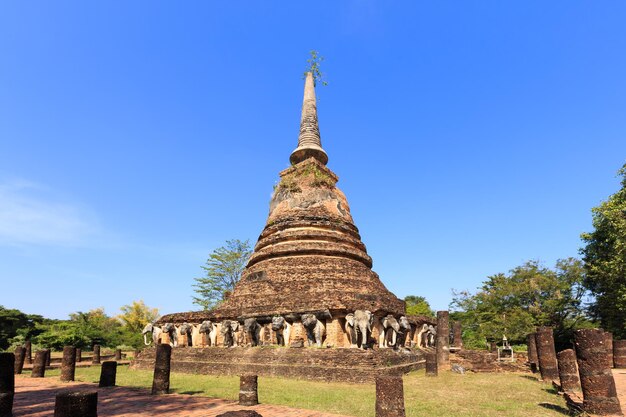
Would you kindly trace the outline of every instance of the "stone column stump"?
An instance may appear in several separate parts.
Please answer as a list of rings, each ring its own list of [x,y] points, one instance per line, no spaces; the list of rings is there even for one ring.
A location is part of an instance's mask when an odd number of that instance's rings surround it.
[[[26,351],[24,347],[20,346],[18,347],[17,347],[14,354],[15,356],[14,370],[15,374],[21,374],[23,370],[23,366],[25,361]]]
[[[538,371],[538,359],[535,335],[535,333],[530,333],[532,334],[527,335],[527,343],[528,361],[532,372],[535,373]]]
[[[402,376],[382,376],[376,378],[376,417],[405,417],[405,411],[403,387],[403,381]]]
[[[31,364],[33,363],[32,358],[32,343],[30,340],[26,340],[24,346],[26,351],[25,362],[25,363],[30,365]]]
[[[101,363],[100,352],[101,348],[99,344],[98,346],[97,344],[93,346],[93,351],[92,364],[99,364]]]
[[[115,361],[121,361],[122,357],[122,354],[121,349],[116,349],[115,351],[115,355],[114,357]]]
[[[613,340],[613,349],[614,367],[622,369],[626,368],[626,340]]]
[[[425,375],[429,377],[434,377],[438,376],[437,356],[433,353],[426,353],[425,356],[426,363],[425,364]]]
[[[0,417],[12,417],[13,415],[12,410],[13,406],[14,394],[13,392],[0,392]]]
[[[45,349],[47,350],[46,361],[46,367],[50,367],[51,365],[51,356],[52,350],[50,349]]]
[[[49,351],[47,349],[43,349],[36,352],[31,373],[31,377],[36,378],[42,378],[45,376],[46,362],[47,356]]]
[[[63,349],[63,356],[61,366],[61,371],[60,380],[64,382],[75,381],[76,352],[76,348],[72,346],[65,346]]]
[[[559,375],[561,384],[561,390],[568,393],[581,392],[581,389],[575,353],[573,349],[567,349],[557,353]]]
[[[609,363],[609,367],[612,368],[614,367],[613,343],[613,334],[610,332],[605,332],[607,351],[607,358]]]
[[[436,341],[437,363],[438,368],[443,369],[450,369],[449,352],[449,311],[437,311],[437,330]]]
[[[101,371],[99,383],[99,387],[112,387],[116,385],[116,381],[117,361],[104,361],[101,367]]]
[[[12,416],[12,411],[15,388],[15,363],[16,359],[14,353],[5,352],[0,354],[0,417],[8,417]]]
[[[453,329],[454,345],[456,347],[462,348],[463,344],[462,339],[462,327],[460,321],[455,321],[453,325]]]
[[[156,355],[152,389],[151,394],[154,395],[169,394],[170,376],[171,353],[172,349],[169,344],[162,344],[156,346]]]
[[[82,349],[80,348],[76,348],[76,362],[82,362]]]
[[[96,391],[67,391],[65,392],[61,392],[56,395],[54,414],[54,417],[97,417],[97,401],[98,396]]]
[[[253,406],[258,404],[258,375],[250,375],[241,375],[240,378],[239,405],[246,406]]]
[[[574,334],[577,361],[583,394],[583,411],[591,414],[606,415],[622,415],[620,404],[617,396],[615,383],[607,359],[606,337],[603,331],[598,329],[578,329]]]
[[[553,329],[550,327],[538,327],[536,334],[536,346],[538,357],[539,368],[542,380],[549,382],[553,381],[558,381],[559,377],[553,333]]]

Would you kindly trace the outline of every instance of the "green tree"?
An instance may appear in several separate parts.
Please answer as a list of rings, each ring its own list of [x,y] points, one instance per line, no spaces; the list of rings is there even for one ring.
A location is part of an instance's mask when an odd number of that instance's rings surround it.
[[[313,77],[314,83],[316,86],[319,81],[325,86],[329,84],[325,81],[324,76],[320,69],[321,62],[324,60],[324,57],[320,55],[318,51],[314,50],[310,50],[310,57],[307,61],[307,66],[304,73],[304,78],[308,72],[311,72]]]
[[[407,315],[421,316],[425,316],[434,317],[435,313],[431,308],[426,298],[422,296],[409,295],[404,298],[404,300],[406,303],[406,311]]]
[[[239,280],[252,251],[248,240],[242,242],[237,239],[226,241],[225,245],[216,249],[210,254],[206,263],[202,268],[205,272],[205,276],[193,279],[197,282],[192,286],[197,295],[192,297],[195,304],[199,305],[206,310],[213,308],[226,298],[228,294],[232,291]]]
[[[582,283],[584,278],[584,270],[580,260],[571,258],[557,261],[554,269],[545,268],[537,261],[529,261],[505,274],[501,273],[488,277],[479,290],[474,294],[467,291],[453,291],[454,296],[451,306],[453,320],[461,320],[464,330],[464,342],[473,347],[484,346],[485,342],[501,340],[504,334],[513,343],[525,343],[525,338],[528,333],[533,332],[536,326],[552,326],[555,331],[555,341],[559,347],[569,345],[574,329],[590,325],[582,304],[585,293]]]
[[[592,209],[592,222],[594,230],[581,236],[586,245],[581,251],[585,265],[586,275],[584,283],[595,298],[595,302],[590,306],[590,314],[595,318],[599,319],[602,326],[605,330],[613,332],[617,337],[626,338],[626,164],[617,172],[621,179],[621,188],[598,206]]]
[[[0,305],[0,349],[7,349],[11,344],[13,338],[19,337],[22,341],[29,338],[37,333],[37,324],[43,322],[43,317],[38,315],[30,315],[16,309],[8,309]]]
[[[123,305],[120,309],[123,313],[117,316],[117,317],[128,331],[133,332],[138,332],[140,333],[145,325],[154,321],[159,317],[159,310],[156,308],[150,308],[142,300],[134,301],[129,305]]]

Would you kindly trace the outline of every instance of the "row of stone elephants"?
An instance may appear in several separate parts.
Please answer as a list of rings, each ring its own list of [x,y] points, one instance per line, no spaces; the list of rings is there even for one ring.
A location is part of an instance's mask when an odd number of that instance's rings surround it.
[[[219,321],[205,320],[200,323],[189,323],[185,322],[181,324],[167,323],[160,324],[152,323],[145,326],[142,333],[145,345],[164,343],[168,343],[172,346],[218,346],[218,334],[220,341],[219,345],[226,347],[239,346],[259,346],[269,339],[275,344],[281,346],[289,346],[294,326],[299,323],[303,327],[307,345],[321,347],[325,341],[326,333],[325,320],[312,313],[300,314],[299,320],[289,320],[282,316],[273,316],[268,326],[262,326],[256,318],[248,318],[241,320],[225,320]],[[406,316],[395,317],[391,315],[377,317],[369,310],[357,310],[344,316],[343,330],[351,348],[372,348],[375,344],[380,348],[416,347],[426,348],[435,346],[436,328],[433,324],[427,322],[412,324]],[[272,334],[266,335],[269,330]]]

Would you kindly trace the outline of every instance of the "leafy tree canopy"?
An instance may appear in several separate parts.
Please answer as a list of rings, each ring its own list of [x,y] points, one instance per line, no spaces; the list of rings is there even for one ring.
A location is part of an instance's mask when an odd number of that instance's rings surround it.
[[[318,51],[314,50],[310,50],[310,57],[307,61],[307,66],[304,73],[305,78],[308,72],[311,72],[313,77],[314,83],[316,86],[319,81],[325,86],[329,84],[325,81],[324,74],[321,72],[320,67],[321,62],[324,60],[324,57],[320,55]]]
[[[626,339],[626,164],[617,172],[621,178],[621,189],[592,210],[593,218],[592,222],[594,230],[581,236],[586,245],[581,251],[585,265],[586,275],[584,284],[595,297],[595,303],[591,305],[590,312],[593,317],[599,319],[602,326],[605,330],[613,332],[615,336]]]
[[[18,336],[22,339],[30,338],[32,335],[37,333],[36,327],[38,323],[42,323],[44,320],[43,316],[26,314],[16,309],[8,309],[0,305],[0,349],[7,349],[11,343],[10,339]]]
[[[425,297],[421,296],[410,295],[403,298],[406,303],[406,311],[407,315],[424,316],[435,317],[435,312],[431,308],[428,302]]]
[[[132,332],[141,332],[145,325],[154,321],[159,317],[159,310],[155,308],[150,308],[142,300],[134,301],[129,305],[123,305],[120,309],[123,313],[117,316],[117,317],[122,323],[125,328]]]
[[[552,326],[555,330],[555,340],[558,346],[565,346],[569,344],[574,330],[581,327],[587,327],[590,323],[584,313],[582,302],[585,292],[583,287],[584,271],[581,261],[573,258],[558,260],[554,269],[545,268],[537,261],[529,261],[505,274],[501,273],[488,277],[479,290],[474,294],[467,291],[453,291],[454,297],[450,307],[454,312],[451,318],[461,321],[464,329],[464,342],[470,346],[481,347],[488,341],[499,341],[505,335],[513,343],[525,343],[526,334],[533,332],[537,326]]]
[[[252,253],[249,241],[241,241],[236,239],[226,241],[225,245],[214,250],[210,255],[206,263],[202,268],[205,272],[205,276],[193,279],[197,282],[192,286],[197,296],[193,296],[193,302],[206,310],[216,307],[222,301],[232,292],[236,284],[239,280],[247,262]]]

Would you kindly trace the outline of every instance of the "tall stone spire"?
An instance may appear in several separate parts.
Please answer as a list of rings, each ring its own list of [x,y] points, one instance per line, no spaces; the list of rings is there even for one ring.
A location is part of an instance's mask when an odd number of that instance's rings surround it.
[[[307,71],[306,75],[302,111],[300,131],[298,141],[298,146],[292,153],[290,157],[290,163],[296,164],[309,158],[313,157],[324,165],[328,163],[328,157],[326,153],[322,148],[317,115],[315,90],[313,74]]]

